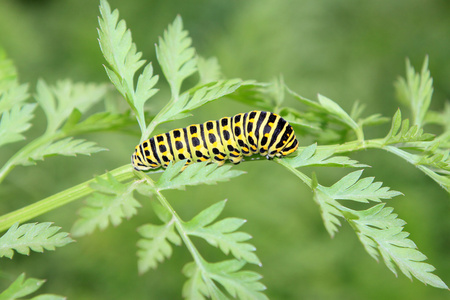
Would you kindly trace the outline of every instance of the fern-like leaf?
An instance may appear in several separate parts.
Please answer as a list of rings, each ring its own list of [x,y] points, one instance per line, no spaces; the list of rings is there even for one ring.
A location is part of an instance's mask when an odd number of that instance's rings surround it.
[[[297,100],[311,109],[309,118],[319,120],[323,123],[325,121],[336,123],[344,127],[344,132],[349,130],[353,130],[359,140],[362,141],[364,138],[363,131],[361,125],[356,122],[351,116],[334,101],[322,95],[318,94],[318,101],[314,101],[306,98],[302,96],[287,88],[288,93],[294,97]],[[333,130],[332,133],[337,134],[336,130]]]
[[[13,86],[6,90],[2,91],[0,91],[0,113],[10,110],[15,106],[18,105],[23,104],[24,101],[28,99],[29,96],[28,91],[28,84],[21,84],[23,85],[14,84]]]
[[[233,256],[240,260],[259,265],[262,265],[259,259],[254,252],[257,249],[252,245],[245,242],[252,238],[249,234],[242,232],[236,232],[247,220],[236,218],[228,218],[218,221],[211,225],[210,225],[218,216],[222,212],[225,205],[226,201],[221,201],[204,210],[197,215],[190,221],[184,224],[187,234],[203,238],[211,245],[220,248],[225,255],[229,254],[231,252]]]
[[[185,79],[193,74],[197,69],[196,65],[197,61],[195,55],[195,49],[190,46],[192,42],[187,31],[183,30],[182,18],[178,15],[173,22],[164,33],[163,37],[159,39],[159,43],[156,49],[157,59],[168,82],[171,88],[172,96],[174,99],[178,99],[178,97],[182,83]]]
[[[138,241],[137,245],[139,249],[137,253],[138,257],[138,268],[140,275],[146,272],[150,269],[156,269],[158,263],[163,262],[165,258],[169,258],[172,254],[172,248],[170,242],[176,245],[181,245],[181,240],[179,236],[175,231],[174,221],[173,219],[162,225],[147,224],[138,228],[138,232],[143,238]]]
[[[0,300],[9,300],[22,299],[37,291],[45,282],[45,280],[41,280],[32,278],[25,279],[25,275],[23,272],[7,289],[0,294]],[[65,297],[56,295],[48,294],[41,294],[30,299],[33,300],[62,300],[66,299]]]
[[[158,80],[158,76],[153,74],[153,68],[151,63],[147,64],[143,71],[138,77],[136,88],[134,83],[135,73],[145,64],[145,60],[141,60],[142,53],[137,51],[136,44],[132,42],[131,32],[127,28],[124,20],[119,20],[119,14],[118,10],[111,11],[110,7],[106,0],[101,0],[100,8],[101,18],[99,18],[99,23],[100,29],[98,30],[100,46],[103,54],[109,65],[104,67],[111,81],[126,100],[136,116],[142,132],[146,130],[146,125],[144,113],[144,105],[148,99],[152,97],[157,91],[154,87]]]
[[[192,300],[205,300],[211,293],[207,290],[216,288],[218,291],[218,287],[209,287],[207,283],[204,280],[202,276],[202,271],[194,262],[190,262],[184,266],[182,272],[188,279],[183,286],[182,292],[182,296],[187,299]],[[215,285],[211,282],[207,282],[211,285]]]
[[[337,103],[328,98],[324,96],[319,94],[318,96],[318,100],[322,108],[326,110],[329,114],[341,122],[345,124],[349,127],[356,131],[358,130],[359,126]]]
[[[341,226],[341,223],[337,217],[342,217],[347,208],[341,204],[336,200],[351,200],[364,203],[368,203],[370,201],[379,202],[383,199],[389,199],[402,194],[399,192],[391,190],[387,187],[382,187],[382,182],[373,182],[374,178],[370,177],[360,179],[363,170],[358,170],[347,175],[330,187],[323,186],[317,183],[317,179],[314,177],[312,186],[314,193],[314,200],[319,205],[324,223],[327,230],[332,238],[338,230],[337,226]]]
[[[0,146],[7,144],[16,142],[25,139],[22,133],[30,128],[32,126],[29,122],[33,117],[33,112],[36,106],[35,104],[26,104],[24,105],[17,105],[13,107],[10,111],[6,111],[1,114],[0,125]]]
[[[90,234],[97,228],[104,230],[111,223],[116,227],[122,222],[123,218],[130,218],[137,213],[137,209],[142,205],[135,199],[133,193],[140,183],[138,180],[132,184],[127,183],[123,184],[118,181],[108,172],[107,179],[103,179],[98,176],[96,183],[92,184],[92,188],[98,191],[86,200],[86,206],[79,211],[80,218],[73,224],[72,233],[75,237]]]
[[[12,61],[8,59],[4,50],[0,47],[0,146],[19,141],[25,138],[22,133],[29,129],[32,125],[28,122],[33,118],[33,112],[37,104],[25,104],[24,101],[29,97],[27,84],[19,85],[17,77],[17,73],[14,65]]]
[[[273,111],[273,103],[271,98],[267,95],[269,90],[271,89],[271,85],[267,83],[260,83],[253,81],[244,81],[240,88],[234,93],[228,96],[237,101],[247,104],[252,107],[256,107],[263,110],[268,111]]]
[[[398,100],[412,109],[414,124],[420,128],[423,127],[424,120],[431,102],[433,91],[433,80],[428,69],[428,57],[426,57],[423,64],[420,74],[416,73],[409,60],[406,61],[406,78],[400,78],[395,84]]]
[[[243,271],[239,270],[245,265],[245,262],[236,260],[230,260],[217,263],[211,263],[203,262],[201,270],[194,262],[186,264],[182,272],[189,278],[183,288],[183,296],[189,299],[205,299],[204,296],[216,299],[227,299],[231,298],[246,299],[268,299],[263,292],[266,288],[259,280],[262,278],[260,274],[250,271]],[[216,284],[216,282],[222,286],[228,294],[227,296]]]
[[[361,164],[356,161],[344,156],[333,156],[335,152],[333,149],[317,149],[317,144],[312,144],[298,153],[298,155],[292,158],[286,158],[284,159],[288,164],[294,168],[309,166],[315,166],[338,167],[367,167],[367,165]]]
[[[341,223],[338,217],[343,217],[343,214],[341,212],[340,207],[342,207],[336,200],[324,193],[319,189],[315,188],[314,190],[314,200],[319,206],[322,218],[326,229],[331,237],[334,237],[338,230],[337,226],[341,226]]]
[[[166,122],[183,118],[190,116],[189,112],[209,102],[219,99],[236,91],[243,83],[240,79],[232,79],[228,80],[224,80],[216,82],[211,82],[202,86],[194,88],[186,93],[182,94],[178,100],[171,105],[169,109],[159,116],[158,123]]]
[[[262,292],[267,288],[261,283],[258,281],[263,277],[259,274],[251,271],[240,271],[245,263],[237,260],[229,260],[217,263],[210,263],[207,268],[211,275],[211,278],[221,284],[225,289],[233,298],[244,299],[268,299]]]
[[[3,48],[0,48],[0,115],[6,111],[10,111],[14,107],[23,105],[23,102],[29,97],[28,90],[28,84],[19,85],[17,71],[12,61],[7,57],[6,53]]]
[[[55,250],[55,248],[64,246],[74,241],[68,235],[68,233],[63,232],[57,233],[60,229],[60,227],[52,226],[52,223],[46,222],[44,223],[32,223],[20,225],[17,223],[12,226],[0,239],[0,257],[5,257],[12,258],[14,254],[14,250],[19,253],[25,255],[29,255],[30,251],[41,252],[45,250]]]
[[[374,177],[368,177],[360,179],[363,169],[358,171],[355,171],[347,175],[334,184],[330,187],[319,186],[320,190],[335,200],[351,200],[359,202],[367,203],[370,201],[379,202],[383,199],[389,199],[402,194],[402,193],[389,189],[389,187],[382,187],[382,182],[373,182]]]
[[[243,174],[246,172],[235,170],[230,170],[231,166],[227,165],[219,168],[217,164],[213,163],[208,165],[207,162],[195,163],[187,166],[185,170],[181,172],[185,165],[186,160],[183,160],[169,166],[156,183],[156,188],[159,190],[174,189],[183,189],[187,185],[210,184],[214,184],[218,182],[225,181]]]
[[[78,83],[74,83],[68,80],[58,81],[55,86],[49,86],[44,80],[39,80],[37,86],[37,94],[35,97],[40,106],[44,111],[47,118],[47,134],[54,134],[60,126],[67,120],[72,113],[74,109],[78,109],[82,113],[87,111],[91,107],[102,99],[106,92],[106,85],[102,85]]]
[[[85,133],[90,133],[99,131],[116,130],[123,129],[124,127],[134,125],[135,121],[131,119],[129,113],[120,113],[101,112],[91,115],[84,120],[80,121],[82,115],[79,110],[75,109],[69,117],[62,129],[62,130],[66,135],[71,136],[77,135]]]
[[[17,85],[17,71],[14,65],[13,61],[8,58],[6,52],[3,48],[0,48],[0,95],[4,92],[8,90],[9,90],[16,85]]]
[[[105,67],[112,82],[121,93],[128,99],[127,95],[133,88],[133,84],[125,86],[133,82],[133,77],[137,70],[146,62],[140,59],[143,54],[136,51],[136,45],[132,42],[131,31],[127,29],[125,20],[119,20],[119,13],[117,9],[112,11],[107,1],[101,0],[100,5],[100,14],[99,23],[100,29],[98,30],[100,47],[104,56],[111,68]]]
[[[391,127],[389,132],[384,140],[384,144],[387,145],[399,143],[407,143],[425,141],[429,141],[433,139],[434,135],[426,133],[417,125],[409,126],[409,119],[402,120],[401,113],[398,109],[393,118]]]
[[[23,157],[15,162],[18,165],[23,165],[25,166],[34,165],[37,161],[42,160],[46,157],[54,155],[75,156],[79,154],[84,155],[89,155],[98,152],[108,150],[101,147],[97,147],[95,143],[87,141],[80,139],[74,139],[70,137],[70,138],[63,139],[52,143],[41,144],[39,147],[35,148],[33,152],[27,157]]]
[[[377,260],[380,255],[390,270],[397,276],[395,265],[410,279],[414,277],[426,284],[439,288],[448,289],[447,285],[437,276],[432,273],[435,269],[432,265],[425,263],[426,256],[420,252],[415,244],[412,240],[408,239],[409,233],[403,231],[403,227],[406,223],[404,220],[398,219],[392,208],[386,207],[382,203],[363,211],[351,211],[349,215],[349,221],[357,230],[358,237],[370,255]]]
[[[199,85],[203,85],[211,82],[218,81],[223,78],[222,77],[221,69],[218,61],[216,57],[213,57],[206,59],[200,56],[199,55],[197,62],[198,71],[200,79],[199,81]]]

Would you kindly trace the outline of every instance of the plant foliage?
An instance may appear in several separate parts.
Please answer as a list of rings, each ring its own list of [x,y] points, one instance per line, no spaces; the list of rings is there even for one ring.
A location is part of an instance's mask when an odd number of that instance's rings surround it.
[[[22,273],[9,287],[0,294],[0,300],[8,300],[23,299],[23,297],[28,296],[33,293],[37,291],[45,282],[45,280],[41,280],[32,278],[25,279],[25,274]],[[66,299],[65,297],[51,294],[42,294],[28,299],[35,300],[61,300]]]
[[[179,16],[168,26],[156,47],[157,61],[170,88],[170,96],[161,111],[149,111],[147,103],[157,95],[159,76],[155,74],[152,63],[144,61],[124,20],[120,20],[118,10],[112,10],[106,0],[101,0],[98,35],[100,47],[106,61],[105,70],[111,82],[128,104],[130,112],[111,110],[89,113],[93,106],[103,100],[108,108],[107,85],[75,83],[65,79],[51,86],[43,80],[37,81],[35,101],[29,101],[28,84],[19,84],[14,66],[4,53],[0,51],[0,146],[22,141],[30,127],[37,107],[43,110],[47,121],[46,131],[25,145],[0,168],[0,182],[18,165],[28,166],[51,155],[74,156],[80,154],[88,155],[105,149],[94,142],[80,139],[76,135],[109,130],[119,130],[130,124],[130,116],[135,116],[141,132],[141,141],[148,138],[160,124],[190,116],[192,111],[212,101],[227,97],[259,109],[274,111],[294,125],[298,134],[316,141],[290,157],[275,160],[310,188],[317,203],[326,229],[331,237],[335,237],[343,220],[349,224],[367,252],[377,261],[381,256],[388,269],[397,275],[399,269],[405,276],[438,288],[448,289],[447,285],[434,273],[435,269],[404,230],[405,224],[384,201],[403,194],[386,186],[372,177],[362,177],[363,168],[370,167],[351,158],[351,153],[361,150],[382,149],[412,164],[450,192],[450,104],[441,112],[430,111],[433,88],[427,57],[419,74],[407,61],[406,79],[400,79],[396,85],[398,100],[411,111],[412,123],[398,109],[392,118],[390,130],[381,138],[367,139],[364,130],[370,126],[376,126],[390,120],[378,114],[363,116],[363,105],[356,103],[350,112],[345,111],[338,103],[320,94],[316,102],[301,96],[286,86],[281,76],[268,83],[223,78],[216,58],[203,58],[197,54]],[[181,269],[186,278],[181,295],[187,299],[267,299],[260,273],[245,269],[252,265],[263,266],[255,248],[249,241],[252,236],[241,229],[247,220],[231,217],[219,218],[226,204],[226,199],[211,205],[186,222],[174,209],[164,194],[166,190],[184,189],[188,186],[220,183],[244,174],[228,165],[222,166],[205,162],[185,166],[186,160],[169,165],[159,177],[154,176],[161,171],[134,172],[129,165],[124,166],[0,218],[0,228],[9,224],[10,228],[0,239],[0,257],[13,257],[14,251],[27,255],[32,251],[54,250],[73,241],[68,235],[49,223],[10,224],[11,220],[24,221],[84,196],[88,196],[72,229],[73,236],[83,236],[122,222],[138,214],[142,201],[150,201],[158,220],[138,227],[137,260],[139,273],[147,272],[171,257],[175,246],[185,246],[192,259]],[[33,293],[44,282],[31,278],[26,280],[23,274],[0,295],[0,299],[16,299]],[[330,186],[323,185],[315,173],[307,174],[307,168],[336,167],[357,169],[349,172]],[[223,259],[216,261],[207,261],[197,245],[199,239],[216,248]],[[434,135],[427,132],[426,125],[432,123],[441,127],[443,132]],[[198,75],[198,82],[189,86],[185,80]],[[42,295],[32,299],[61,299],[57,296]],[[289,98],[302,109],[285,105]]]
[[[24,255],[29,255],[31,250],[35,252],[43,252],[44,250],[55,250],[56,247],[61,247],[66,245],[69,243],[74,242],[68,235],[68,233],[63,232],[57,233],[60,229],[60,227],[53,226],[48,222],[43,223],[36,223],[24,224],[20,226],[17,223],[10,228],[0,239],[0,257],[4,257],[13,258],[14,250],[17,252]]]

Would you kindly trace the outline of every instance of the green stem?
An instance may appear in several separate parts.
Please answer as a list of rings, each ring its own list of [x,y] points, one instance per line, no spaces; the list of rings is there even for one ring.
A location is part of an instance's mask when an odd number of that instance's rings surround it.
[[[282,159],[275,159],[276,162],[282,165],[303,181],[308,187],[312,189],[312,180],[307,176],[303,173],[294,168],[287,163]]]
[[[384,139],[374,139],[370,140],[361,140],[363,141],[358,140],[347,142],[343,144],[339,145],[329,145],[317,146],[317,149],[326,150],[324,149],[330,150],[334,150],[336,154],[337,153],[351,152],[356,151],[368,149],[383,149],[385,146]]]
[[[162,205],[171,213],[175,221],[175,225],[184,243],[188,249],[197,265],[199,266],[202,271],[205,271],[203,266],[204,260],[198,251],[189,237],[184,227],[184,223],[170,204],[165,197],[161,194],[158,189],[156,192],[157,197]]]
[[[146,130],[142,130],[142,134],[140,143],[142,143],[144,140],[149,139],[150,135],[158,125],[166,121],[164,118],[166,113],[172,106],[174,102],[172,98],[160,111],[150,123],[147,128],[144,129]]]
[[[89,186],[97,179],[93,179],[89,180],[34,203],[30,205],[4,215],[0,217],[0,232],[7,230],[10,227],[17,222],[23,223],[31,219],[81,198],[95,191]],[[131,166],[128,164],[115,169],[110,172],[118,181],[124,181],[133,178],[134,174]],[[107,174],[104,174],[99,177],[106,179]]]
[[[184,226],[184,222],[179,216],[174,209],[167,200],[156,187],[152,179],[145,174],[140,171],[137,175],[141,178],[146,180],[149,184],[151,186],[155,189],[155,193],[161,205],[165,207],[171,214],[178,232],[184,243],[188,249],[197,265],[202,271],[206,271],[204,265],[206,262],[200,254],[189,237],[186,230]]]

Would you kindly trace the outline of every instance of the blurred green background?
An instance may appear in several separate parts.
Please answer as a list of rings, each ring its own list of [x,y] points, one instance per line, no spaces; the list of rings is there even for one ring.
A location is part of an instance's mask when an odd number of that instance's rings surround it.
[[[356,99],[367,105],[367,114],[379,113],[392,117],[398,106],[394,94],[393,82],[404,73],[406,56],[418,70],[428,54],[435,90],[432,108],[440,111],[450,94],[450,2],[446,0],[355,1],[271,1],[267,0],[229,1],[178,1],[110,0],[111,7],[118,9],[132,31],[134,41],[147,60],[155,61],[154,44],[170,22],[180,13],[200,55],[217,57],[226,76],[267,81],[281,74],[292,89],[304,96],[314,99],[319,92],[338,102],[348,111]],[[403,274],[397,278],[381,263],[376,263],[363,249],[351,228],[345,224],[334,239],[330,239],[322,223],[318,208],[313,201],[311,192],[289,173],[273,162],[251,162],[236,167],[249,173],[237,179],[214,186],[201,186],[165,194],[185,221],[209,205],[225,198],[229,200],[223,216],[238,216],[249,221],[242,229],[254,236],[253,242],[264,268],[248,266],[263,274],[269,297],[275,299],[449,299],[449,292],[425,286],[416,280],[411,283]],[[182,285],[185,279],[180,270],[191,258],[184,247],[176,247],[172,258],[142,276],[137,276],[136,257],[137,226],[156,220],[146,200],[142,198],[143,208],[138,215],[117,228],[109,228],[56,251],[24,257],[17,254],[12,261],[3,259],[0,263],[1,288],[23,271],[29,276],[48,279],[41,291],[65,295],[72,299],[180,299]],[[0,44],[15,62],[22,82],[30,82],[32,92],[39,77],[53,84],[58,79],[71,78],[77,81],[106,82],[107,78],[102,66],[104,62],[97,41],[98,0],[1,0],[0,5]],[[366,150],[352,157],[373,166],[363,172],[406,194],[389,201],[401,218],[407,221],[406,230],[446,283],[450,284],[450,203],[448,195],[432,181],[409,164],[386,153]],[[0,188],[0,212],[6,213],[127,163],[132,150],[139,138],[132,135],[113,133],[86,136],[111,150],[88,157],[67,158],[61,157],[49,158],[33,167],[15,169]],[[252,109],[229,100],[222,100],[201,108],[190,118],[177,125],[183,126]],[[83,201],[78,201],[41,217],[37,221],[53,221],[68,232]],[[321,184],[332,184],[350,170],[316,170]],[[160,93],[150,105],[155,109],[162,107],[167,96],[167,84],[160,79]],[[202,252],[212,260],[223,259],[215,248],[199,243]],[[40,110],[35,119],[36,125],[29,135],[39,134],[46,124]],[[0,164],[4,162],[20,145],[0,151]],[[368,138],[381,136],[390,128],[388,124],[370,132]],[[176,125],[168,124],[164,131]]]

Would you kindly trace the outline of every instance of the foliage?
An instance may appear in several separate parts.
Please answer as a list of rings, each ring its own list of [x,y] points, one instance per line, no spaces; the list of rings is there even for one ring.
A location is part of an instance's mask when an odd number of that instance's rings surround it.
[[[0,257],[4,257],[12,258],[14,253],[13,250],[24,255],[29,255],[31,249],[36,252],[43,252],[43,250],[55,250],[56,247],[61,247],[67,245],[68,243],[75,242],[65,232],[57,233],[61,227],[51,226],[51,223],[46,222],[44,223],[25,224],[20,226],[16,223],[0,238]]]
[[[25,296],[28,296],[38,290],[45,282],[45,280],[41,280],[32,278],[25,279],[25,274],[22,273],[7,289],[0,294],[0,300],[12,300],[21,298]],[[65,299],[65,297],[49,294],[42,294],[28,299],[35,300],[61,300]]]
[[[118,130],[130,124],[131,113],[135,116],[141,132],[141,141],[148,138],[160,124],[190,116],[190,112],[212,101],[227,97],[259,109],[275,111],[296,127],[296,133],[318,142],[300,149],[290,158],[274,159],[309,187],[319,207],[326,230],[334,238],[343,220],[350,224],[365,250],[376,260],[381,256],[388,269],[397,275],[397,267],[406,276],[438,288],[448,289],[445,283],[433,272],[434,268],[404,230],[404,223],[384,201],[403,194],[386,186],[372,177],[362,177],[362,167],[370,167],[347,156],[359,150],[376,149],[384,150],[414,165],[446,190],[450,192],[450,146],[449,105],[442,113],[429,110],[433,90],[427,57],[419,74],[407,61],[406,79],[400,79],[396,85],[398,98],[412,113],[412,127],[399,109],[392,118],[390,130],[378,139],[367,139],[365,133],[367,127],[386,123],[389,119],[376,113],[363,118],[363,107],[357,103],[348,113],[338,103],[320,94],[316,102],[301,96],[285,85],[283,77],[278,77],[270,84],[238,79],[225,79],[215,58],[203,58],[197,55],[188,32],[184,30],[181,17],[177,16],[159,40],[156,49],[157,60],[170,89],[170,98],[161,110],[147,112],[149,100],[157,95],[159,76],[154,74],[153,65],[142,60],[124,20],[120,20],[118,10],[112,11],[106,0],[101,0],[98,35],[101,50],[107,63],[105,70],[111,82],[127,103],[131,112],[104,111],[88,113],[95,104],[106,100],[107,85],[76,83],[67,80],[58,82],[53,86],[40,79],[36,87],[35,102],[29,103],[28,85],[19,85],[13,64],[0,52],[0,146],[22,141],[38,107],[42,109],[48,122],[45,132],[28,143],[9,159],[0,170],[0,182],[18,165],[28,166],[51,155],[76,156],[105,150],[93,143],[74,136],[99,131]],[[185,161],[170,164],[158,178],[153,177],[160,171],[136,172],[126,165],[12,213],[0,217],[0,229],[10,228],[0,240],[0,255],[12,258],[14,251],[28,255],[30,251],[53,250],[74,241],[65,233],[56,233],[60,229],[47,223],[11,225],[12,221],[23,222],[77,199],[88,196],[72,229],[73,236],[92,234],[96,229],[104,230],[111,224],[116,226],[139,213],[142,199],[149,200],[158,219],[157,224],[149,222],[138,227],[137,260],[139,273],[148,272],[173,255],[173,246],[185,245],[192,259],[181,269],[186,278],[181,295],[188,299],[267,299],[259,272],[244,269],[250,264],[262,266],[255,247],[249,243],[251,236],[240,230],[247,220],[230,217],[218,219],[226,204],[226,200],[215,203],[186,221],[175,211],[162,192],[203,184],[216,184],[244,174],[228,165],[220,167],[206,162],[185,166]],[[43,282],[21,276],[0,295],[0,299],[13,299],[33,293]],[[356,168],[329,186],[325,186],[314,172],[308,176],[307,168],[327,167]],[[209,262],[198,246],[199,239],[218,249],[226,259]],[[431,123],[440,125],[443,129],[439,135],[429,134],[424,126]],[[295,101],[302,109],[285,105],[288,99]],[[35,299],[60,299],[55,296],[47,295]],[[198,75],[197,83],[188,80]]]

